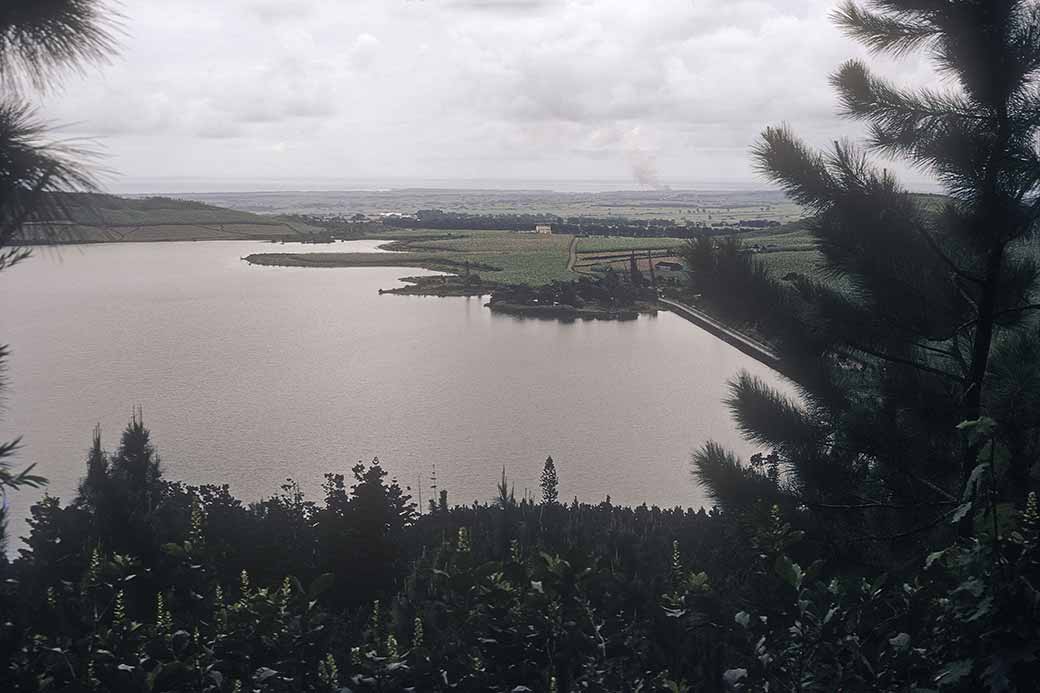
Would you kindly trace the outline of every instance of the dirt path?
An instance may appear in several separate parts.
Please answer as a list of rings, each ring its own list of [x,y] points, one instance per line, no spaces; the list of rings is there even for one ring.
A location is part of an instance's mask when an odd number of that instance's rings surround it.
[[[572,239],[569,248],[569,255],[567,269],[570,272],[575,272],[574,267],[577,259],[576,256],[576,251],[578,240],[578,236],[576,235],[571,237]]]

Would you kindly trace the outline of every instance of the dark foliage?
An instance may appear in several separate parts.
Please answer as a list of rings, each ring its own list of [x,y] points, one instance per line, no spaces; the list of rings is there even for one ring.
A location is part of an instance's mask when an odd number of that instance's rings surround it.
[[[5,567],[1,604],[8,622],[2,630],[0,685],[4,690],[96,689],[101,690],[334,690],[344,686],[354,690],[474,690],[658,690],[683,680],[703,691],[721,690],[727,638],[740,642],[727,623],[740,600],[724,606],[719,594],[750,594],[750,553],[734,550],[735,529],[717,515],[690,511],[556,503],[556,475],[547,459],[547,503],[518,502],[502,488],[497,504],[449,508],[446,501],[421,518],[404,492],[377,463],[354,465],[349,491],[344,475],[327,475],[322,504],[306,500],[291,481],[278,496],[247,506],[232,498],[225,487],[191,487],[162,480],[147,431],[135,415],[111,459],[93,438],[80,497],[67,507],[50,497],[33,507],[29,537],[20,559]]]
[[[784,127],[768,128],[754,153],[762,172],[815,214],[809,223],[827,278],[768,278],[738,246],[697,239],[684,253],[695,288],[711,295],[730,314],[755,323],[772,336],[798,386],[798,398],[786,397],[745,373],[731,383],[730,405],[745,436],[768,450],[746,464],[712,443],[695,455],[695,472],[721,506],[745,521],[767,569],[788,585],[787,596],[775,595],[736,617],[749,639],[744,661],[726,674],[733,685],[751,690],[1024,691],[1035,688],[1040,641],[1036,514],[1040,420],[1030,388],[1040,370],[1038,354],[1036,260],[1030,245],[1040,218],[1035,76],[1040,54],[1040,11],[1035,3],[1010,0],[930,2],[877,0],[866,9],[849,2],[836,13],[839,23],[874,50],[898,54],[924,47],[956,86],[946,91],[900,89],[876,77],[860,61],[847,62],[833,78],[846,115],[868,122],[871,150],[903,158],[937,176],[948,192],[939,205],[922,203],[848,142],[837,142],[830,153],[814,152]]]
[[[1010,381],[1031,382],[1040,371],[1036,353],[1036,259],[1028,248],[1040,211],[1033,142],[1037,134],[1034,56],[1040,54],[1040,16],[1030,2],[953,2],[936,4],[892,1],[864,9],[848,3],[836,14],[840,24],[875,50],[900,53],[924,46],[960,87],[946,92],[902,90],[872,75],[863,63],[847,62],[833,78],[847,115],[869,123],[871,148],[934,172],[946,186],[949,195],[928,207],[901,188],[888,171],[874,168],[853,145],[840,141],[829,154],[811,150],[784,127],[767,129],[754,153],[761,171],[814,213],[810,225],[828,281],[799,276],[774,279],[734,243],[693,240],[684,252],[695,288],[711,295],[725,312],[773,336],[787,369],[800,384],[798,404],[746,376],[735,380],[730,403],[744,433],[777,455],[781,472],[767,497],[754,473],[727,473],[719,456],[698,455],[699,474],[722,506],[745,507],[755,499],[788,507],[804,505],[814,512],[818,528],[857,559],[865,555],[857,544],[866,539],[881,553],[866,552],[876,562],[888,551],[916,550],[921,527],[943,526],[975,464],[975,450],[954,433],[957,424],[991,414],[1009,448],[1009,476],[1001,494],[1020,504],[1036,480],[1029,477],[1036,458],[1040,418],[1025,419],[1012,411],[1033,411],[1033,397]]]
[[[607,219],[599,217],[571,217],[565,218],[553,215],[525,214],[474,214],[436,210],[420,210],[414,215],[384,217],[381,224],[388,227],[457,230],[500,230],[529,231],[539,224],[551,224],[555,233],[583,236],[616,236],[658,238],[690,238],[700,235],[730,234],[739,229],[758,229],[780,226],[779,222],[761,219],[741,221],[732,226],[721,223],[715,227],[664,219],[646,221],[614,217]]]
[[[564,307],[573,308],[594,307],[616,309],[632,308],[640,301],[653,302],[657,295],[651,287],[633,285],[628,279],[628,273],[623,274],[608,268],[600,278],[582,277],[575,281],[557,281],[537,287],[522,285],[506,285],[496,287],[491,296],[490,302],[492,306],[499,304],[509,304],[523,306]]]

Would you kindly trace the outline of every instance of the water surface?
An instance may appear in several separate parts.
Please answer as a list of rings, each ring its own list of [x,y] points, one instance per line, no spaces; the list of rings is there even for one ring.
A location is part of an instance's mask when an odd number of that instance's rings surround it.
[[[273,494],[288,476],[316,494],[325,471],[348,473],[352,463],[378,456],[391,473],[428,499],[432,468],[454,503],[491,499],[503,465],[520,494],[538,492],[538,476],[546,454],[557,461],[561,499],[602,500],[608,493],[616,503],[700,506],[705,497],[690,479],[690,452],[710,437],[748,454],[723,404],[726,380],[743,367],[775,383],[779,375],[670,312],[627,322],[554,322],[494,315],[477,299],[377,295],[418,270],[387,268],[282,268],[249,266],[239,258],[253,252],[328,249],[248,241],[83,245],[41,254],[0,275],[0,340],[11,345],[9,383],[0,439],[24,435],[20,466],[33,461],[50,480],[49,492],[69,501],[84,470],[91,429],[100,422],[106,447],[113,450],[133,407],[141,406],[169,478],[195,483],[227,483],[244,500]],[[32,492],[13,496],[10,535],[21,536]],[[373,250],[375,242],[339,243],[337,250]]]

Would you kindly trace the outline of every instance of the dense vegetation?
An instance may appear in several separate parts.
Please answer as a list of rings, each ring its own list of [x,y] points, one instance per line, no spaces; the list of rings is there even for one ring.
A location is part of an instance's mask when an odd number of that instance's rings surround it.
[[[504,473],[495,504],[450,508],[446,493],[420,517],[407,494],[377,465],[356,464],[349,475],[327,474],[320,503],[305,498],[290,480],[278,495],[246,506],[222,487],[193,487],[163,480],[159,459],[141,419],[134,417],[114,454],[105,454],[97,431],[86,459],[80,492],[70,505],[49,497],[33,508],[30,533],[17,561],[3,565],[1,652],[9,666],[0,673],[0,685],[10,690],[403,690],[726,690],[732,684],[783,690],[910,690],[907,682],[939,681],[943,690],[976,690],[974,673],[997,690],[1019,690],[1036,673],[1029,654],[1038,644],[1032,586],[1040,573],[1040,517],[1034,493],[1022,512],[1004,511],[991,534],[984,514],[977,537],[941,548],[886,575],[873,567],[831,559],[827,539],[812,532],[812,512],[760,505],[742,513],[636,508],[556,502],[556,465],[545,464],[541,503],[516,502]],[[757,458],[766,480],[779,461]],[[994,430],[978,424],[968,433],[989,438]],[[1005,448],[985,446],[982,457],[1006,455]]]
[[[195,690],[334,690],[333,681],[356,690],[442,689],[479,690],[550,690],[658,688],[670,679],[696,682],[700,690],[720,690],[725,643],[736,601],[727,607],[717,594],[741,595],[766,578],[754,569],[753,549],[733,552],[736,527],[711,513],[676,510],[557,503],[555,469],[547,463],[541,505],[514,500],[505,476],[495,505],[449,508],[446,495],[421,518],[407,495],[375,463],[354,465],[350,478],[328,474],[321,503],[305,499],[290,481],[277,496],[246,506],[220,487],[192,487],[162,480],[157,454],[140,419],[130,422],[114,455],[106,455],[96,433],[78,498],[65,507],[49,498],[35,506],[22,558],[5,568],[3,656],[11,667],[0,673],[0,683],[16,689]]]
[[[639,270],[623,274],[609,269],[599,277],[583,277],[574,281],[557,281],[538,287],[523,285],[508,285],[496,287],[489,302],[490,309],[498,311],[563,317],[601,315],[605,317],[615,315],[636,317],[640,309],[656,309],[656,291]]]

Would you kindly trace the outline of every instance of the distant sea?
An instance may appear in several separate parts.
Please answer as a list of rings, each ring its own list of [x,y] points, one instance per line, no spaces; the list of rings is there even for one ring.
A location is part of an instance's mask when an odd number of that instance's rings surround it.
[[[570,180],[472,179],[257,179],[158,178],[154,179],[124,179],[111,186],[111,193],[133,196],[166,195],[259,214],[331,214],[407,212],[429,209],[474,213],[549,213],[571,215],[610,216],[612,211],[637,218],[672,217],[675,210],[703,207],[742,208],[790,204],[782,192],[758,181],[707,180],[670,182],[667,186],[647,187],[625,179]],[[914,188],[917,192],[939,192],[937,187],[923,184]]]
[[[193,177],[159,177],[155,178],[121,178],[111,182],[110,192],[119,195],[170,195],[188,193],[269,192],[298,192],[366,191],[372,192],[417,189],[509,191],[543,191],[565,193],[587,193],[625,191],[655,191],[654,187],[641,185],[631,179],[559,179],[427,178],[264,178],[232,179]],[[761,181],[751,180],[676,180],[667,182],[655,190],[722,191],[747,191],[766,190],[773,187]]]

